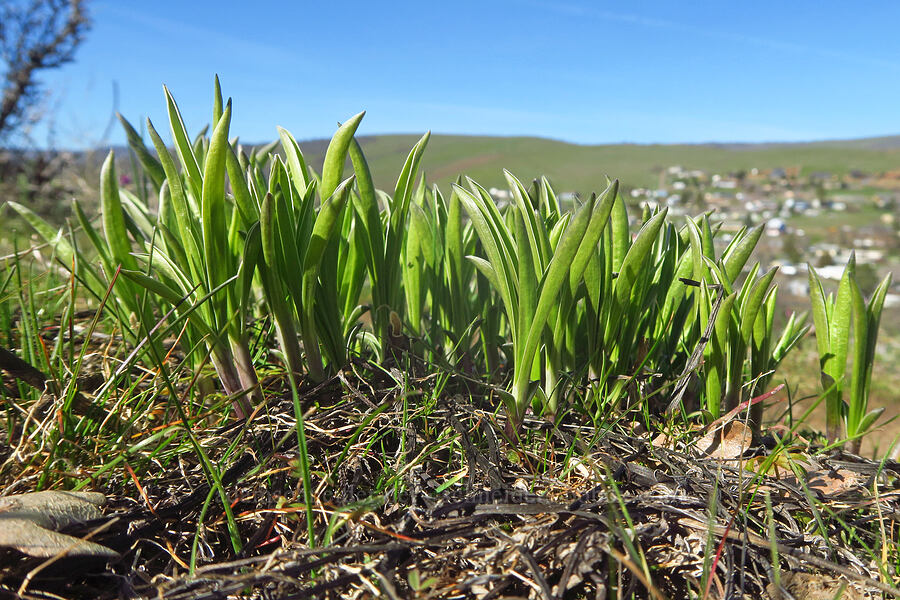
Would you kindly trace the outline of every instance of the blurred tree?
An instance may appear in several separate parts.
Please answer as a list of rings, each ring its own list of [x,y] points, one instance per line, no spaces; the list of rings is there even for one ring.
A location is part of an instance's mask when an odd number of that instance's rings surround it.
[[[804,255],[797,243],[797,240],[794,234],[788,233],[782,237],[782,253],[789,262],[794,265],[802,263],[804,258]]]
[[[856,280],[863,295],[867,298],[871,296],[880,281],[879,274],[877,267],[870,263],[858,263],[856,269]]]
[[[0,5],[0,66],[3,83],[0,105],[0,142],[6,140],[15,132],[20,132],[41,117],[37,108],[42,95],[37,76],[41,70],[55,69],[73,60],[75,52],[90,25],[83,0],[1,0]]]

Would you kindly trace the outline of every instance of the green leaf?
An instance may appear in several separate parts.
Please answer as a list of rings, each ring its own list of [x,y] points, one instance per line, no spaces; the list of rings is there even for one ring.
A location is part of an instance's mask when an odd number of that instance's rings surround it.
[[[496,272],[490,262],[480,257],[469,255],[465,257],[474,264],[478,270],[488,281],[494,289],[500,289],[500,283]]]
[[[851,279],[855,278],[855,254],[852,252],[838,287],[838,293],[833,306],[832,317],[829,324],[830,350],[832,357],[826,361],[824,370],[834,381],[838,382],[837,388],[838,392],[844,388],[841,382],[845,372],[849,345],[852,313],[852,300]]]
[[[240,276],[238,280],[239,284],[242,312],[247,312],[253,287],[252,283],[254,272],[257,267],[262,250],[261,242],[260,226],[258,222],[252,225],[249,230],[246,237],[240,267]]]
[[[108,245],[103,241],[87,215],[77,200],[73,202],[73,209],[75,213],[76,219],[97,253],[99,257],[101,266],[106,277],[106,282],[102,282],[97,277],[96,287],[91,288],[96,293],[102,295],[108,286],[108,282],[112,281],[117,265],[110,256]],[[77,257],[82,263],[80,267],[86,267],[85,263],[87,262],[82,254],[78,252]],[[71,267],[68,263],[66,267]]]
[[[339,127],[328,146],[324,160],[320,190],[322,198],[329,198],[334,192],[342,178],[344,166],[352,139],[365,113],[361,112],[351,118]]]
[[[225,189],[226,156],[230,150],[228,137],[231,115],[231,103],[229,102],[215,128],[206,157],[204,168],[201,202],[203,248],[207,272],[208,289],[212,289],[231,276],[232,262],[228,247],[227,230],[225,218],[226,212]]]
[[[848,409],[846,420],[847,434],[852,436],[860,432],[858,428],[867,409],[867,372],[869,368],[867,361],[867,350],[869,334],[868,327],[867,310],[862,293],[855,279],[851,277],[849,284],[851,295],[851,302],[853,337],[850,354],[852,362],[851,368],[850,391]]]
[[[554,252],[545,274],[539,285],[539,295],[534,314],[528,329],[521,331],[526,334],[524,349],[520,355],[523,360],[522,366],[529,366],[537,351],[542,331],[546,325],[547,319],[563,285],[568,282],[568,271],[579,247],[586,239],[585,233],[592,221],[594,204],[585,202],[576,212]],[[603,226],[596,228],[595,245],[603,228]],[[525,407],[520,405],[518,408],[521,412]]]
[[[885,407],[879,407],[866,414],[859,424],[856,434],[863,434],[871,429],[874,424],[881,416],[885,411]]]
[[[149,152],[140,135],[124,117],[120,113],[115,113],[118,119],[125,131],[129,146],[134,151],[145,171],[150,178],[154,186],[158,189],[162,184],[166,177],[161,163]]]
[[[735,237],[731,245],[728,247],[723,255],[724,269],[726,274],[732,283],[736,280],[756,246],[764,230],[764,222],[745,232],[741,235]]]
[[[484,199],[455,184],[454,189],[458,195],[480,239],[488,260],[496,277],[492,284],[499,293],[509,316],[516,314],[514,295],[516,291],[514,276],[518,269],[512,259],[513,251],[508,248],[512,238],[494,206],[494,212]],[[514,319],[511,325],[514,329],[519,325]]]
[[[181,302],[184,298],[181,292],[165,284],[157,278],[147,275],[141,271],[122,269],[121,274],[132,281],[151,292],[159,296],[168,302],[174,304]]]
[[[178,225],[178,233],[186,254],[190,263],[183,266],[192,273],[192,277],[199,281],[200,275],[203,271],[201,265],[199,232],[196,228],[194,214],[188,202],[182,179],[164,143],[150,121],[148,119],[147,124],[149,133],[166,174],[166,180],[169,188],[173,211]]]
[[[279,127],[277,128],[285,155],[285,161],[293,183],[301,196],[305,194],[310,181],[309,173],[307,165],[299,146],[294,137],[285,129]]]
[[[551,250],[545,223],[539,219],[539,214],[534,205],[531,197],[516,177],[504,169],[504,173],[524,224],[524,233],[531,248],[529,254],[533,263],[533,272],[538,276],[542,275],[548,263]],[[517,253],[520,261],[523,254]]]
[[[131,248],[123,214],[114,165],[114,153],[111,149],[101,168],[101,209],[104,234],[112,260],[128,269],[135,269],[134,260],[130,253]]]
[[[812,265],[807,262],[810,298],[814,322],[818,354],[820,359],[820,368],[824,367],[824,361],[826,356],[830,354],[830,326],[828,318],[828,312],[827,302],[821,280]]]
[[[400,208],[400,213],[405,214],[405,208],[408,204],[412,193],[412,186],[416,178],[422,155],[429,140],[431,135],[430,131],[425,133],[421,139],[417,142],[411,150],[405,162],[397,181],[393,197],[394,201]],[[397,211],[392,211],[391,218],[393,222],[394,215]],[[398,224],[393,223],[394,227]]]
[[[727,373],[726,358],[726,350],[728,346],[728,331],[732,313],[737,294],[733,292],[723,299],[716,317],[711,338],[704,349],[704,367],[706,402],[706,408],[715,419],[721,415],[721,404],[723,393],[723,380]],[[710,290],[704,281],[701,293],[708,297]]]
[[[158,225],[156,215],[151,214],[146,204],[133,193],[125,189],[119,189],[119,196],[125,220],[124,222],[127,230],[131,232],[133,237],[139,245],[149,243],[151,239],[155,237],[156,231]]]
[[[620,271],[626,255],[631,245],[631,241],[627,208],[625,204],[624,199],[618,196],[618,185],[612,208],[611,219],[612,247],[612,266],[615,273]]]
[[[323,202],[316,219],[303,266],[304,277],[313,280],[317,276],[321,259],[333,231],[337,219],[346,204],[356,176],[351,176],[339,185],[331,196]]]
[[[592,198],[590,202],[593,206],[590,224],[583,240],[579,246],[578,250],[571,263],[569,275],[569,287],[573,297],[579,284],[583,277],[589,261],[598,254],[598,244],[604,230],[609,222],[618,195],[619,181],[614,179],[598,199]]]
[[[530,332],[532,326],[542,331],[545,324],[545,320],[538,325],[536,310],[538,302],[538,278],[532,253],[533,249],[531,241],[527,231],[526,219],[521,208],[515,211],[518,270],[516,278],[518,285],[518,305],[513,313],[509,314],[510,320],[517,320],[516,332]],[[530,369],[533,358],[523,354],[528,344],[516,343],[521,341],[514,337],[513,341],[517,354],[515,358],[516,362],[515,369]]]
[[[867,309],[867,329],[868,333],[867,337],[865,361],[867,368],[866,382],[865,389],[869,391],[871,382],[872,369],[875,359],[875,354],[881,315],[887,292],[890,287],[893,274],[889,272],[876,288],[869,302]]]
[[[705,268],[705,264],[703,260],[704,255],[704,251],[701,231],[694,220],[688,217],[686,221],[686,226],[689,233],[691,252],[691,259],[693,267],[692,272],[692,278],[696,281],[701,281],[706,280],[711,283],[708,279],[708,269]]]
[[[75,257],[75,250],[63,235],[62,229],[58,229],[52,226],[40,216],[30,209],[14,201],[8,201],[7,204],[29,223],[42,238],[53,247],[61,262],[69,269]]]
[[[410,223],[405,247],[403,264],[404,270],[404,290],[407,302],[407,308],[408,320],[414,331],[418,331],[421,323],[423,298],[423,285],[422,280],[425,261],[424,250],[429,243],[426,239],[430,234],[429,224],[423,209],[417,203],[411,203],[410,208]]]
[[[234,198],[237,210],[236,215],[240,216],[240,229],[248,229],[258,218],[260,209],[250,190],[245,172],[242,168],[234,148],[230,144],[226,154],[226,167],[230,185]]]
[[[702,219],[701,224],[701,231],[702,235],[701,237],[703,252],[704,256],[711,259],[715,259],[714,236],[711,227],[708,214],[705,214]]]
[[[769,290],[769,286],[777,271],[777,267],[771,269],[756,281],[743,301],[740,310],[740,334],[744,345],[749,345],[757,315]]]
[[[269,269],[277,269],[278,265],[278,259],[276,255],[276,241],[275,216],[275,202],[274,197],[271,192],[267,192],[263,200],[260,211],[259,223],[260,237],[263,257],[266,265]]]
[[[170,126],[176,150],[187,177],[195,198],[200,198],[202,187],[202,178],[200,167],[191,144],[179,110],[175,101],[168,88],[164,86],[167,104]]]
[[[668,209],[664,208],[651,218],[642,226],[624,259],[618,277],[615,282],[615,293],[617,302],[622,306],[626,306],[630,299],[634,285],[645,266],[645,262],[663,224]]]
[[[214,102],[212,123],[218,123],[221,119],[223,112],[223,97],[219,80],[218,75],[215,75],[214,80]]]

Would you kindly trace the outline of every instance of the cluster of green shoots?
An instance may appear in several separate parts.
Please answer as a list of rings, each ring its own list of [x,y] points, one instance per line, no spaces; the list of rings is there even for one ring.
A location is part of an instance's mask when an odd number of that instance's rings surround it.
[[[742,229],[717,246],[720,229],[706,214],[674,224],[664,209],[631,216],[614,180],[598,195],[565,207],[545,178],[526,186],[506,172],[511,201],[502,206],[476,181],[458,181],[448,193],[426,186],[418,168],[429,137],[427,133],[410,151],[391,194],[376,189],[362,149],[355,138],[363,113],[342,123],[328,146],[321,174],[314,173],[291,133],[279,128],[279,142],[249,151],[230,138],[231,102],[225,103],[216,80],[212,133],[189,137],[173,97],[165,90],[174,156],[150,121],[145,125],[154,149],[122,118],[139,175],[135,193],[119,186],[112,152],[102,168],[101,227],[94,225],[76,201],[73,212],[91,247],[82,247],[22,206],[10,203],[52,246],[59,260],[96,299],[109,297],[104,305],[139,359],[158,366],[165,355],[164,339],[177,335],[181,348],[198,369],[209,359],[239,418],[249,416],[261,395],[250,343],[252,322],[269,322],[293,386],[303,377],[318,383],[341,371],[356,355],[382,361],[396,358],[395,339],[404,338],[406,358],[477,379],[498,392],[514,432],[529,411],[551,419],[575,410],[599,424],[624,406],[646,407],[654,395],[675,412],[695,411],[710,422],[766,388],[777,366],[809,329],[805,315],[791,315],[777,331],[775,270],[747,264],[764,229]],[[810,269],[813,307],[831,440],[858,439],[878,414],[865,413],[879,319],[889,280],[884,280],[867,306],[854,280],[851,260],[835,300],[825,296],[815,271]],[[849,404],[842,398],[847,357],[852,357]],[[749,410],[752,423],[761,423],[761,403]],[[640,225],[633,236],[630,220]]]

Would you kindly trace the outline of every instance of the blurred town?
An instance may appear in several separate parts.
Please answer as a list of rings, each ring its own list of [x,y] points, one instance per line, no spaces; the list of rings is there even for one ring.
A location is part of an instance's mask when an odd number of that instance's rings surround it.
[[[894,272],[893,285],[885,300],[886,314],[900,314],[900,226],[896,213],[900,204],[900,169],[878,173],[853,170],[841,176],[823,170],[803,174],[800,167],[755,168],[725,173],[716,173],[674,165],[661,170],[656,188],[634,188],[627,192],[631,205],[641,209],[668,206],[670,216],[694,216],[710,211],[712,220],[722,224],[717,243],[727,244],[739,228],[765,223],[765,234],[757,246],[756,257],[764,270],[777,266],[779,287],[783,302],[790,306],[792,296],[798,300],[808,296],[807,264],[812,264],[822,278],[838,282],[852,251],[856,254],[858,280],[864,293],[869,293],[888,272]],[[509,191],[493,188],[489,191],[500,202],[509,200]],[[568,200],[573,195],[562,193],[559,199]],[[631,214],[633,222],[640,216],[635,209]]]

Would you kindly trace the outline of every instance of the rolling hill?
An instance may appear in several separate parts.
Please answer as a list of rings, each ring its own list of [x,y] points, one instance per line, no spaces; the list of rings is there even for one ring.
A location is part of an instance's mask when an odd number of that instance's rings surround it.
[[[578,145],[544,138],[472,136],[434,134],[431,138],[423,158],[422,167],[430,184],[436,183],[445,191],[458,175],[468,175],[486,187],[505,187],[502,170],[507,168],[524,182],[544,174],[553,181],[558,192],[573,191],[584,194],[603,189],[606,175],[617,177],[627,188],[655,186],[660,169],[674,165],[720,173],[754,168],[801,167],[801,172],[828,171],[839,175],[855,169],[878,172],[900,167],[900,136],[801,143],[662,145],[617,144],[613,145]],[[418,135],[399,134],[361,137],[360,141],[379,189],[392,190],[397,176],[410,149],[418,139]],[[310,162],[320,171],[327,140],[311,140],[299,143]]]

